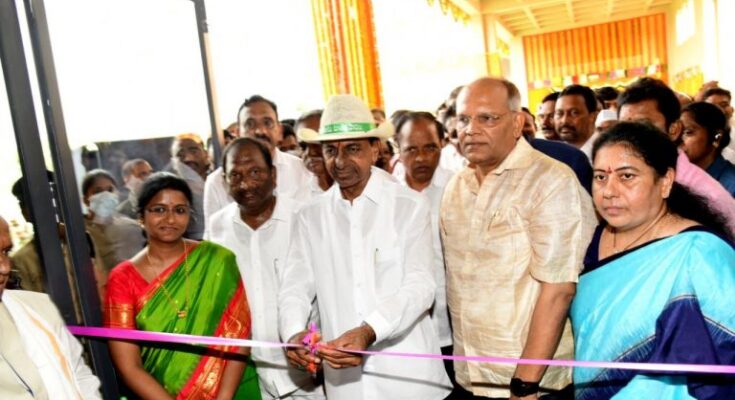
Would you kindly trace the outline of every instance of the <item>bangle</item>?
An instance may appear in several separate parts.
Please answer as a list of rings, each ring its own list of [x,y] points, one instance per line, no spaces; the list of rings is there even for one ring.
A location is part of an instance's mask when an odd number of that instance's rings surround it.
[[[511,394],[518,397],[523,397],[538,393],[539,391],[539,382],[526,382],[518,378],[511,378],[510,388]]]

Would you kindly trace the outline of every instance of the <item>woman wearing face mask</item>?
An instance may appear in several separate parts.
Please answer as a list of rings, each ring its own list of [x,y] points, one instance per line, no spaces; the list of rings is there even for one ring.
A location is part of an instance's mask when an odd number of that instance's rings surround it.
[[[730,141],[730,128],[724,112],[716,105],[704,102],[696,102],[688,105],[682,109],[681,120],[684,128],[681,137],[681,147],[692,163],[703,169],[720,183],[731,195],[735,196],[735,166],[723,158],[722,153],[723,149],[727,147]]]
[[[95,262],[96,266],[97,281],[101,296],[104,296],[104,290],[110,270],[122,261],[131,257],[141,250],[145,244],[145,238],[142,230],[138,223],[132,219],[119,214],[115,211],[119,201],[115,181],[110,173],[100,168],[87,173],[82,182],[83,201],[88,211],[85,217],[85,227],[91,238],[95,249],[96,258]]]

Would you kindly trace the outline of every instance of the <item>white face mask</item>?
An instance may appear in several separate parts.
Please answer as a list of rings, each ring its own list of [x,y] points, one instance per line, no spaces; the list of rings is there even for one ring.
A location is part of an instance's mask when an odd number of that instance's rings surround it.
[[[94,216],[103,219],[111,218],[119,202],[117,194],[112,192],[104,191],[89,197],[89,209],[96,215]]]
[[[143,180],[140,179],[134,176],[131,176],[126,184],[132,194],[136,195],[139,194],[143,184]]]

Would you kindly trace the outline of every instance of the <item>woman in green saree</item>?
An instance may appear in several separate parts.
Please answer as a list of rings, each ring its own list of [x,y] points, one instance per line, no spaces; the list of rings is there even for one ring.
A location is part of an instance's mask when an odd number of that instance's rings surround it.
[[[110,272],[105,300],[105,326],[116,328],[235,338],[248,338],[251,331],[250,312],[234,254],[222,247],[208,241],[198,242],[183,238],[190,216],[191,192],[186,182],[171,174],[157,173],[148,178],[144,184],[138,199],[140,219],[148,238],[148,245],[130,260],[120,264]],[[139,398],[147,399],[261,399],[254,365],[247,360],[248,349],[233,347],[211,346],[205,348],[143,344],[111,340],[109,345],[113,361],[124,382]]]

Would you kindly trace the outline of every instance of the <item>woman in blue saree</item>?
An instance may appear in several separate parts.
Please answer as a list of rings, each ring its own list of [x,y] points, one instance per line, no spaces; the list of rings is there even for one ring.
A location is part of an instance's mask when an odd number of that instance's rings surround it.
[[[609,130],[593,146],[593,199],[597,210],[604,221],[597,229],[585,257],[585,265],[570,312],[575,336],[575,352],[577,360],[710,364],[735,364],[735,250],[721,218],[710,210],[704,202],[674,182],[677,148],[664,133],[649,125],[622,122]],[[648,373],[617,369],[574,368],[575,398],[587,400],[614,399],[735,399],[735,380],[734,376],[660,373]]]

